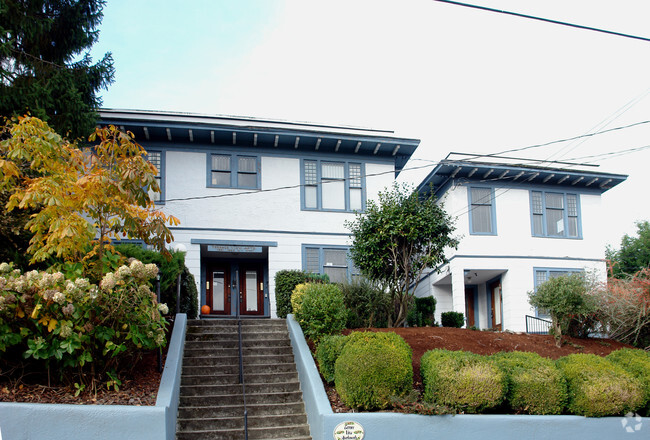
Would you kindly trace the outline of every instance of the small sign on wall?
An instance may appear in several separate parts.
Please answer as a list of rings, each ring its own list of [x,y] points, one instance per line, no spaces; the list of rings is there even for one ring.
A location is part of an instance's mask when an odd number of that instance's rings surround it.
[[[263,250],[261,246],[255,246],[233,245],[208,245],[207,249],[210,252],[240,253],[262,253]]]
[[[354,421],[346,421],[337,425],[334,430],[334,434],[333,436],[334,440],[362,440],[365,434],[363,426],[359,423]]]

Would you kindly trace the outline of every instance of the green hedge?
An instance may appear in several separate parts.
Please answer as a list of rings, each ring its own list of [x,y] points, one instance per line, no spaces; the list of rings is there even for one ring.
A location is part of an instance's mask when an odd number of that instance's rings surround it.
[[[574,414],[588,416],[606,416],[621,415],[631,411],[635,411],[641,407],[644,401],[643,386],[640,381],[627,372],[620,366],[604,358],[591,354],[573,354],[556,360],[557,365],[567,380],[568,390],[568,410]]]
[[[352,329],[358,328],[379,327],[386,327],[388,320],[388,312],[391,303],[390,299],[390,295],[379,287],[364,279],[347,283],[339,284],[343,294],[345,304],[349,311],[347,320],[346,327]]]
[[[605,358],[618,365],[642,382],[644,389],[644,406],[640,413],[645,416],[650,416],[650,353],[637,349],[619,349],[610,354]]]
[[[291,296],[293,291],[298,284],[306,283],[306,273],[300,270],[281,270],[276,273],[275,278],[275,286],[276,312],[279,318],[286,318],[287,314],[292,313]]]
[[[319,370],[325,381],[330,384],[334,382],[335,378],[335,364],[348,340],[348,336],[338,335],[330,335],[323,337],[317,347],[315,354],[318,362]]]
[[[493,360],[486,357],[467,352],[436,349],[426,352],[421,359],[421,374],[425,388],[423,400],[469,413],[476,413],[486,409],[494,408],[503,402],[506,389],[506,377]]]
[[[447,327],[462,328],[465,323],[463,313],[450,311],[451,312],[445,312],[441,314],[441,324],[443,327]]]
[[[336,284],[320,284],[308,283],[305,288],[300,307],[295,316],[297,321],[300,325],[306,337],[317,343],[325,335],[338,333],[344,330],[347,317],[347,310],[344,305],[342,293]]]
[[[551,414],[561,414],[566,404],[567,396],[566,381],[555,365],[554,362],[535,353],[523,352],[502,352],[492,356],[500,368],[506,375],[507,391],[506,395],[507,403],[511,410],[518,413],[522,413],[546,415]]]
[[[410,308],[407,319],[409,326],[425,327],[426,326],[434,326],[435,322],[434,313],[435,315],[436,299],[432,296],[427,297],[416,297],[414,302]]]
[[[393,396],[403,396],[412,389],[413,373],[412,367],[411,350],[404,340],[394,333],[375,332],[356,332],[350,336],[335,364],[335,384],[337,392],[344,403],[354,409],[372,410],[383,409],[389,406]]]

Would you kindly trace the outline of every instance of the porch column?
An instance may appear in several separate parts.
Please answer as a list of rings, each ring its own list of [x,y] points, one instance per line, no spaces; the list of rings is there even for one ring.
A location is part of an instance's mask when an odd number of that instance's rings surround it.
[[[465,293],[464,270],[462,266],[458,265],[452,265],[450,269],[452,278],[452,293],[453,311],[458,312],[465,314],[466,307],[465,300]]]

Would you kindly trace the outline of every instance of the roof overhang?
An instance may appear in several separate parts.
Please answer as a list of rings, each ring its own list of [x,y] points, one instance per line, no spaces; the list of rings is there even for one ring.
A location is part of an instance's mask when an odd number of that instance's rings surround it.
[[[131,131],[139,143],[156,142],[183,145],[223,146],[240,147],[265,150],[306,151],[328,154],[346,154],[394,160],[397,175],[405,165],[419,144],[420,140],[395,136],[393,131],[341,126],[336,126],[229,116],[214,116],[186,113],[178,113],[155,111],[100,109],[98,124],[103,125],[112,124],[124,131]]]

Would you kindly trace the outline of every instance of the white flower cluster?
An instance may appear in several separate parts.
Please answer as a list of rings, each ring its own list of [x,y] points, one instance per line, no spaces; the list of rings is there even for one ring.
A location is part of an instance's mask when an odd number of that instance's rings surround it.
[[[151,263],[145,265],[145,273],[146,277],[150,279],[155,278],[158,274],[159,270],[156,264]]]
[[[129,267],[133,276],[137,278],[143,278],[145,275],[145,265],[140,261],[135,259],[130,263]]]
[[[160,313],[164,315],[168,314],[169,310],[167,305],[164,303],[159,303],[158,305],[158,309]]]
[[[114,274],[112,273],[107,273],[103,278],[100,283],[100,288],[104,291],[111,291],[115,286],[117,282],[117,280]]]
[[[5,262],[1,263],[0,264],[0,273],[7,273],[11,272],[12,268],[13,267],[9,264]]]

